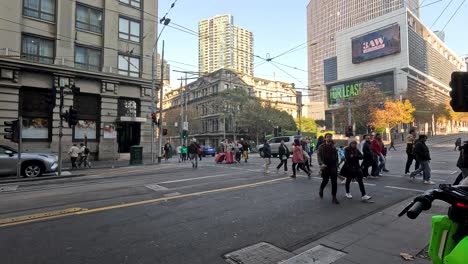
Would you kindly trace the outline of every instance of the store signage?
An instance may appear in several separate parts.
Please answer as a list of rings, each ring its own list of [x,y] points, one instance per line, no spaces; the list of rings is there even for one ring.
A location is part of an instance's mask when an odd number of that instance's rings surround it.
[[[372,32],[366,34],[352,39],[352,62],[355,64],[392,54],[398,53],[401,51],[400,34],[400,26],[397,24]]]
[[[354,97],[360,94],[362,90],[371,88],[375,88],[380,90],[386,94],[394,94],[394,76],[392,71],[387,73],[371,76],[365,78],[343,82],[327,86],[328,102],[329,106],[335,106],[339,104],[343,100],[350,100]]]

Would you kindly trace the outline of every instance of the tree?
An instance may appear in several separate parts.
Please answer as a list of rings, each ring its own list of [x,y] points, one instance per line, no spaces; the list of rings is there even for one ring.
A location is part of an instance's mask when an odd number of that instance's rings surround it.
[[[387,99],[384,104],[384,109],[374,108],[372,112],[372,122],[376,127],[381,128],[394,127],[401,123],[409,123],[415,120],[414,119],[413,115],[415,108],[408,99],[403,102],[399,100],[392,101]]]
[[[380,89],[373,87],[368,87],[361,90],[359,94],[352,99],[351,108],[352,118],[358,127],[367,127],[368,124],[372,122],[372,114],[374,110],[378,105],[386,100],[386,96]],[[347,117],[347,112],[340,115],[343,117]],[[347,111],[346,106],[343,110]]]
[[[297,127],[300,128],[302,127],[301,131],[304,132],[314,132],[314,134],[317,130],[317,125],[314,119],[305,117],[301,117],[301,119],[297,118],[294,119],[295,122]]]

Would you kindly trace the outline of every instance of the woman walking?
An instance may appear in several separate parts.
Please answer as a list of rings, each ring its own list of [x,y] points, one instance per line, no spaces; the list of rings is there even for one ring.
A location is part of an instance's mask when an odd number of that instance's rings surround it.
[[[293,162],[292,167],[293,171],[293,175],[289,176],[292,178],[296,178],[296,167],[298,167],[308,173],[309,179],[310,177],[310,172],[307,171],[304,167],[304,155],[302,147],[300,142],[299,139],[295,139],[292,148],[293,148],[293,152],[292,161]]]
[[[365,188],[363,182],[363,175],[359,161],[363,159],[363,156],[357,147],[357,141],[351,141],[349,145],[345,150],[345,163],[340,173],[342,175],[346,177],[346,185],[345,183],[346,191],[346,198],[351,199],[352,197],[350,190],[350,184],[353,179],[357,180],[361,193],[361,200],[364,202],[372,198],[366,194]]]
[[[280,164],[275,168],[277,168],[277,172],[278,174],[281,167],[282,166],[284,166],[284,173],[286,174],[288,170],[287,165],[287,161],[289,157],[290,153],[288,147],[284,144],[284,140],[281,140],[281,143],[279,147],[279,153]]]

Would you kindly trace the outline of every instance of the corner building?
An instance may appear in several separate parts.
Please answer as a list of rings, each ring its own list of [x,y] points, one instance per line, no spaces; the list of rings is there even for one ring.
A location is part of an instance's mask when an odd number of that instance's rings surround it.
[[[151,57],[157,30],[157,0],[76,0],[25,0],[23,1],[2,1],[0,28],[0,46],[1,50],[0,63],[0,135],[3,131],[3,122],[23,116],[23,150],[28,151],[58,152],[59,118],[59,92],[57,92],[56,107],[51,109],[47,102],[53,88],[59,91],[59,87],[66,85],[80,87],[81,91],[78,95],[69,94],[65,96],[64,111],[73,105],[78,111],[79,123],[73,128],[69,128],[64,121],[63,147],[65,153],[72,143],[80,143],[87,139],[93,158],[106,159],[113,157],[112,127],[115,127],[117,135],[115,151],[122,153],[129,152],[130,145],[144,145],[144,152],[149,152],[151,139],[150,109],[151,101]],[[0,136],[0,144],[11,144],[6,141]]]

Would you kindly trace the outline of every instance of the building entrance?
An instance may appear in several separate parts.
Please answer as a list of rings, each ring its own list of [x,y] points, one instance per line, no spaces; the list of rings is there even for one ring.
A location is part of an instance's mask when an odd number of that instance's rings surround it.
[[[121,153],[126,153],[130,152],[130,147],[134,145],[138,145],[140,144],[141,132],[141,123],[135,122],[122,122],[117,124],[117,132],[118,152]]]

